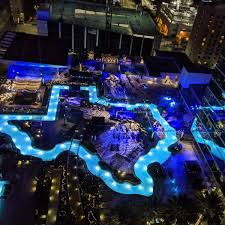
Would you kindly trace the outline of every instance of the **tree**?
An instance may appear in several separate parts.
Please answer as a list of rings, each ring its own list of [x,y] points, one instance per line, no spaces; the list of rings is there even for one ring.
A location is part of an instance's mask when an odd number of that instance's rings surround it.
[[[168,213],[168,208],[164,207],[165,206],[161,206],[159,207],[153,211],[149,220],[150,222],[150,224],[155,224],[159,225],[157,224],[169,225],[173,224],[175,220],[174,217],[169,214]]]
[[[167,224],[186,225],[192,224],[196,222],[198,218],[199,212],[199,207],[198,202],[193,199],[188,197],[185,195],[180,195],[176,196],[171,197],[173,198],[168,199],[168,206],[165,210],[164,214],[166,215],[165,220]],[[171,224],[170,222],[171,220]]]
[[[158,197],[154,196],[152,198],[152,203],[151,201],[152,207],[152,212],[151,212],[149,217],[148,218],[148,222],[151,224],[155,224],[159,225],[160,224],[167,225],[171,225],[173,224],[175,220],[173,214],[171,215],[167,205],[162,204]]]
[[[223,220],[225,219],[224,214],[225,206],[224,202],[224,198],[221,192],[217,189],[216,189],[212,191],[199,192],[196,194],[196,198],[197,198],[201,207],[202,221],[206,221],[208,224],[213,225],[220,225],[223,218]]]
[[[120,221],[118,216],[114,214],[115,215],[111,215],[110,217],[110,221],[107,222],[111,225],[122,225],[122,223]]]

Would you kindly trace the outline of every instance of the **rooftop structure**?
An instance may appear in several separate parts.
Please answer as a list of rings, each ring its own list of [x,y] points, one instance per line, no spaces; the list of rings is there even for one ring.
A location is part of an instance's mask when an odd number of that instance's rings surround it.
[[[75,3],[64,3],[66,4],[58,3],[53,3],[49,20],[58,21],[61,19],[66,23],[71,23],[76,25],[80,25],[87,26],[91,28],[96,28],[102,30],[106,30],[106,17],[105,6],[98,5],[94,4],[85,4],[77,2]],[[131,35],[140,35],[153,36],[158,35],[158,32],[153,21],[150,16],[145,12],[142,16],[134,10],[131,10],[123,8],[113,7],[112,18],[112,31],[114,32]]]
[[[40,35],[51,36],[58,36],[59,38],[66,39],[71,43],[71,49],[76,50],[93,50],[98,49],[98,51],[106,51],[107,42],[106,41],[106,9],[104,5],[94,4],[83,2],[74,2],[76,3],[66,2],[63,4],[59,2],[50,4],[48,9],[40,7],[37,14],[38,24],[38,31]],[[149,14],[129,9],[120,8],[113,6],[112,9],[111,32],[112,37],[111,46],[111,51],[118,52],[124,51],[124,53],[131,55],[151,55],[154,49],[159,47],[161,36]]]

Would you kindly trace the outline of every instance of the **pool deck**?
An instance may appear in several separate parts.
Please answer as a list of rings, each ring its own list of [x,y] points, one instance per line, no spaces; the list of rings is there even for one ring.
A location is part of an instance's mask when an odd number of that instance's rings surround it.
[[[148,165],[154,162],[158,162],[162,164],[167,161],[171,154],[168,150],[169,146],[177,141],[176,132],[160,114],[156,105],[143,103],[130,104],[124,103],[111,103],[105,98],[98,98],[96,87],[94,86],[82,87],[79,89],[89,91],[89,101],[95,104],[116,106],[120,107],[124,107],[128,110],[132,110],[139,107],[146,107],[151,111],[153,118],[159,122],[164,128],[165,138],[157,143],[156,147],[152,148],[144,155],[137,160],[134,166],[135,175],[139,178],[141,182],[139,185],[135,185],[128,182],[119,182],[113,178],[112,173],[101,168],[99,164],[100,159],[98,155],[90,152],[85,146],[81,145],[79,140],[74,140],[55,145],[53,149],[47,151],[34,147],[32,144],[31,138],[25,133],[20,130],[14,125],[9,123],[9,121],[14,120],[27,121],[25,120],[48,121],[53,121],[57,120],[57,113],[58,101],[60,93],[60,90],[64,90],[69,89],[69,86],[64,86],[56,85],[52,87],[50,100],[47,115],[0,115],[0,125],[1,123],[0,131],[10,135],[17,148],[19,148],[22,155],[28,155],[40,158],[45,161],[50,161],[55,159],[58,155],[64,151],[69,150],[75,154],[78,154],[86,163],[88,170],[94,175],[102,179],[106,185],[114,191],[123,194],[136,194],[144,196],[151,196],[153,193],[153,189],[154,183],[152,178],[147,171]],[[225,155],[225,149],[216,145],[213,141],[205,140],[197,129],[196,124],[197,120],[195,118],[192,128],[192,132],[197,142],[209,145],[213,154],[222,159]],[[1,189],[1,182],[0,187]]]

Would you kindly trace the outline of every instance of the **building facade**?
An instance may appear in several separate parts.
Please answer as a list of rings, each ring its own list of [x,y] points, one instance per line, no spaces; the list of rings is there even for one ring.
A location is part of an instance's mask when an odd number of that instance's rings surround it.
[[[187,0],[183,0],[181,1],[172,1],[169,3],[162,3],[162,5],[159,13],[156,19],[156,21],[161,33],[165,36],[172,37],[176,37],[177,36],[184,39],[189,39],[189,35],[191,31],[195,18],[197,12],[196,8],[192,6],[192,1]]]
[[[224,96],[225,88],[225,51],[223,50],[219,56],[219,59],[212,73],[213,76],[209,85],[205,90],[201,102],[201,109],[196,113],[197,128],[200,132],[196,135],[196,130],[192,130],[198,145],[201,150],[201,152],[204,156],[205,160],[210,167],[217,181],[221,186],[223,191],[225,188],[225,184],[224,180],[225,172],[224,168],[225,158],[224,150],[225,148],[225,94]],[[198,99],[199,91],[195,89],[194,95]],[[201,137],[200,139],[197,137]]]
[[[225,3],[221,1],[211,2],[207,2],[205,1],[200,3],[197,15],[194,23],[189,42],[186,49],[187,54],[193,62],[206,65],[211,68],[215,66],[216,62],[217,62],[224,42],[225,32]]]

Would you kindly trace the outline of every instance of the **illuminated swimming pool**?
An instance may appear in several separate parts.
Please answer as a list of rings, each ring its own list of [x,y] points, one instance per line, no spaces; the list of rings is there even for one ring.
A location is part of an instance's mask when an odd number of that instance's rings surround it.
[[[216,143],[208,139],[205,139],[201,134],[197,127],[197,118],[195,118],[192,125],[191,130],[192,133],[197,143],[204,144],[209,146],[211,150],[211,153],[222,160],[224,160],[225,158],[225,148],[223,147],[218,146]],[[222,109],[222,107],[216,107],[215,105],[214,110],[215,108],[219,109],[218,108]]]
[[[14,125],[7,123],[11,120],[31,120],[52,121],[56,120],[58,101],[60,90],[70,88],[67,86],[54,85],[52,89],[47,115],[0,115],[0,122],[1,126],[0,131],[5,133],[11,136],[17,148],[19,148],[22,154],[38,157],[45,161],[49,161],[53,160],[62,152],[69,149],[80,156],[85,162],[90,172],[94,175],[102,179],[109,188],[119,193],[126,194],[137,194],[145,196],[150,196],[153,192],[153,181],[147,170],[148,164],[155,162],[164,163],[169,158],[171,154],[168,150],[169,146],[177,141],[175,129],[170,126],[159,113],[156,105],[152,104],[134,104],[134,105],[122,103],[110,103],[106,98],[97,98],[97,91],[95,86],[81,87],[81,90],[85,90],[89,91],[89,98],[90,102],[106,105],[125,107],[129,110],[142,106],[149,108],[154,118],[164,127],[165,135],[165,139],[159,141],[156,147],[148,150],[150,151],[138,159],[134,166],[134,172],[141,182],[139,185],[134,185],[127,182],[118,182],[113,178],[111,173],[101,168],[98,163],[101,159],[97,155],[90,152],[83,146],[79,144],[79,140],[74,140],[71,147],[71,142],[69,141],[57,145],[52,149],[48,151],[44,151],[33,146],[30,137],[25,133],[21,131]]]

